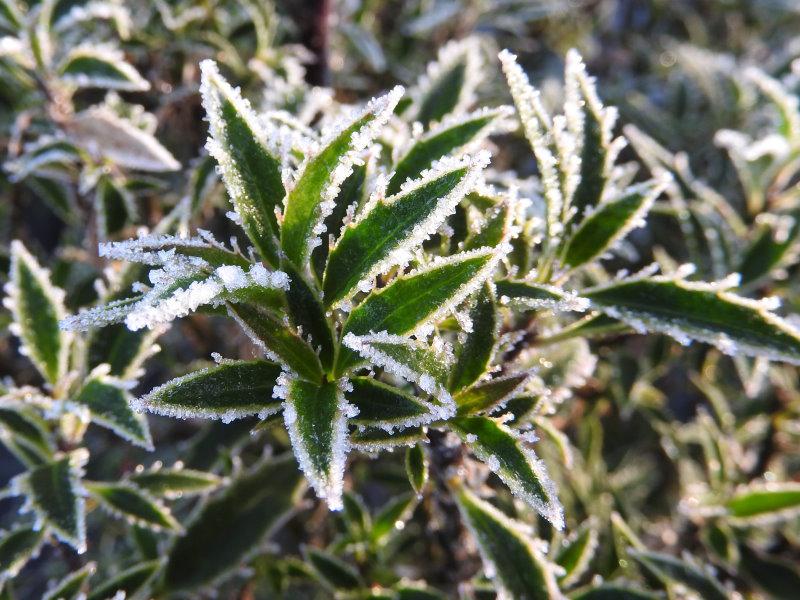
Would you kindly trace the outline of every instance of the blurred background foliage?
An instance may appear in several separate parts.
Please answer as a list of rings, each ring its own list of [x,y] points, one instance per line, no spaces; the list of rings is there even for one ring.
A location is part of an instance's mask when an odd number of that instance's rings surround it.
[[[9,37],[0,40],[0,143],[6,168],[0,173],[0,272],[7,273],[9,241],[20,238],[52,272],[72,311],[97,299],[94,282],[105,266],[95,252],[98,239],[122,239],[173,214],[178,229],[200,225],[224,240],[234,234],[221,187],[202,148],[207,132],[200,105],[198,61],[212,56],[256,106],[295,112],[328,101],[324,85],[341,101],[366,98],[398,82],[411,85],[446,41],[476,34],[485,40],[487,56],[477,97],[485,104],[509,103],[495,55],[502,47],[513,51],[550,106],[560,105],[563,56],[572,46],[580,50],[606,104],[618,106],[630,143],[622,158],[660,166],[677,176],[667,202],[659,202],[647,226],[631,235],[619,266],[692,262],[708,280],[735,271],[748,274],[743,289],[756,295],[780,295],[789,313],[799,309],[795,228],[776,236],[781,216],[797,214],[800,135],[781,115],[787,98],[795,103],[800,85],[800,6],[793,0],[321,0],[305,2],[240,0],[59,1],[19,6],[22,15],[49,11],[55,64],[82,43],[114,43],[150,86],[147,90],[66,89],[55,74],[23,66]],[[800,589],[800,521],[792,511],[771,523],[701,510],[709,498],[726,498],[748,483],[800,481],[800,388],[796,367],[728,355],[706,345],[683,347],[664,337],[622,334],[562,344],[553,356],[553,386],[574,387],[572,399],[552,418],[555,428],[537,446],[558,486],[571,531],[591,531],[589,564],[571,576],[570,596],[585,598],[709,597],[698,582],[712,568],[746,598],[796,598]],[[255,560],[252,571],[227,582],[217,594],[229,598],[322,597],[368,582],[377,588],[403,579],[424,580],[446,597],[493,598],[454,506],[437,490],[444,465],[431,460],[431,488],[419,502],[410,492],[402,452],[372,460],[354,456],[348,473],[349,507],[335,516],[322,506],[299,512]],[[60,132],[70,134],[72,116],[101,103],[155,136],[184,168],[144,170],[87,152],[36,162],[35,148]],[[260,455],[266,439],[278,449],[289,445],[281,428],[251,437],[249,421],[210,424],[149,416],[159,460],[225,474]],[[230,323],[210,314],[175,322],[136,390],[144,391],[207,360],[211,351],[248,358],[253,348]],[[145,451],[117,443],[110,432],[98,429],[87,432],[88,448],[104,458],[91,464],[90,478],[112,478],[152,459]],[[38,598],[48,582],[75,567],[74,555],[47,562],[45,556],[63,551],[48,547],[14,586],[20,598]],[[37,374],[17,351],[6,311],[0,312],[0,374],[20,384],[38,384]],[[497,137],[493,167],[533,177],[536,166],[519,135]],[[562,539],[499,487],[494,502],[507,513],[532,525],[558,551]],[[88,526],[102,551],[124,557],[129,540],[90,513]],[[781,83],[781,97],[747,74],[754,66]],[[3,450],[0,481],[7,481],[20,469],[14,458]],[[585,367],[586,354],[597,356],[597,366],[588,378],[570,376]],[[0,522],[10,521],[18,503],[2,500]],[[98,566],[110,574],[128,565],[122,559]],[[604,580],[633,583],[628,596]],[[0,24],[11,36],[17,33],[6,15]],[[190,514],[192,500],[184,500],[176,514]],[[494,488],[489,472],[471,474]],[[410,589],[403,598],[427,597]],[[761,152],[752,148],[771,135]],[[38,36],[35,23],[25,35]]]

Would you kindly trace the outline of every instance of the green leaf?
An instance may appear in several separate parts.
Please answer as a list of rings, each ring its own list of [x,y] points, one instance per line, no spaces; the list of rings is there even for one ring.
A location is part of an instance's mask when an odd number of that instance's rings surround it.
[[[160,503],[143,490],[128,482],[111,483],[101,482],[86,482],[84,485],[91,495],[113,514],[126,520],[130,523],[140,527],[147,527],[157,531],[163,530],[180,531],[181,526],[165,506]]]
[[[451,392],[456,392],[472,384],[484,375],[492,358],[497,340],[498,321],[493,288],[486,283],[476,292],[470,305],[469,318],[472,324],[472,330],[466,333],[465,340],[456,347],[454,364],[450,372],[448,388]]]
[[[28,466],[35,466],[52,460],[54,449],[49,437],[46,422],[32,409],[23,405],[7,404],[0,408],[0,439],[5,444]]]
[[[406,427],[418,425],[431,419],[429,406],[410,394],[393,386],[381,382],[371,377],[362,377],[358,376],[349,378],[352,390],[345,390],[345,399],[359,410],[358,414],[349,421],[354,424],[377,427],[386,426]]]
[[[614,583],[603,583],[570,596],[571,600],[658,600],[662,598],[660,595],[633,587]]]
[[[116,186],[110,178],[104,177],[98,183],[95,196],[95,208],[97,215],[98,231],[102,239],[121,231],[128,223],[133,221],[136,213],[131,195]]]
[[[427,457],[421,444],[416,444],[408,449],[406,453],[405,462],[406,472],[410,483],[413,489],[417,494],[421,494],[424,487],[427,482],[429,473]]]
[[[558,578],[561,586],[568,586],[574,583],[584,574],[596,552],[598,541],[597,531],[592,520],[587,520],[574,534],[570,539],[565,540],[557,551],[555,557],[555,561],[564,571]]]
[[[464,243],[463,250],[472,250],[483,247],[494,247],[498,245],[505,239],[509,238],[514,216],[513,206],[511,201],[504,201],[499,205],[494,207],[487,216],[485,223],[480,230],[470,235]]]
[[[335,590],[339,589],[346,590],[351,590],[356,589],[363,585],[357,571],[351,566],[329,553],[315,548],[308,548],[305,553],[306,559],[312,567],[317,575],[330,589]]]
[[[272,398],[272,392],[281,369],[277,364],[262,360],[247,361],[230,361],[174,379],[154,389],[148,394],[134,401],[136,406],[154,413],[183,418],[219,418],[225,422],[250,415],[268,415],[280,410],[280,402]]]
[[[476,414],[482,412],[490,412],[505,405],[505,403],[523,389],[530,379],[530,373],[519,373],[500,377],[476,384],[458,393],[454,398],[458,408],[457,411],[460,416]]]
[[[290,281],[289,288],[286,294],[289,313],[293,323],[310,341],[313,346],[320,349],[319,356],[321,364],[327,370],[331,369],[334,357],[334,345],[331,327],[325,315],[325,309],[320,300],[320,295],[290,263],[284,261],[283,268],[289,276]]]
[[[23,20],[22,12],[15,0],[0,0],[0,18],[3,26],[12,32],[17,32],[19,29]]]
[[[758,228],[756,237],[744,252],[737,271],[741,276],[741,285],[745,286],[758,281],[771,272],[782,263],[800,233],[800,213],[790,215],[776,215],[775,222],[771,224],[765,224]]]
[[[318,239],[323,222],[332,211],[341,186],[352,171],[352,167],[357,155],[369,145],[388,120],[404,89],[398,87],[385,96],[372,100],[356,117],[341,126],[320,144],[320,150],[305,160],[298,170],[294,186],[287,194],[281,232],[281,245],[289,260],[299,268],[305,266]]]
[[[501,280],[495,283],[497,297],[501,305],[505,305],[526,310],[535,310],[548,309],[560,311],[585,311],[589,303],[573,294],[552,286],[523,281]]]
[[[579,216],[589,207],[598,206],[601,200],[610,176],[609,171],[612,165],[609,156],[611,151],[612,131],[617,115],[616,109],[604,107],[600,101],[593,81],[587,74],[581,58],[573,49],[567,56],[566,85],[568,92],[568,102],[572,102],[580,112],[580,119],[567,119],[571,132],[579,139],[580,157],[580,179],[572,197],[571,206],[576,209]]]
[[[264,350],[269,358],[273,358],[293,371],[310,381],[320,381],[322,377],[322,367],[319,358],[313,348],[275,315],[257,306],[239,303],[228,305],[228,310],[252,340]]]
[[[80,483],[82,456],[72,455],[37,467],[14,478],[11,483],[11,491],[13,495],[22,495],[26,497],[25,509],[34,512],[39,520],[62,541],[72,546],[80,553],[85,552],[85,536],[84,503]]]
[[[79,569],[71,573],[58,582],[47,591],[42,598],[42,600],[77,600],[86,596],[85,595],[88,579],[96,572],[96,563],[90,562]]]
[[[512,521],[493,506],[477,497],[465,488],[460,488],[455,491],[455,498],[463,518],[478,543],[486,572],[496,574],[496,580],[508,597],[535,600],[547,600],[560,597],[553,565],[549,563],[532,540],[522,533],[524,527]]]
[[[367,427],[350,432],[350,444],[351,448],[365,452],[372,453],[403,447],[407,447],[424,441],[428,438],[425,429],[420,425],[390,432],[380,427]]]
[[[563,509],[558,501],[554,485],[550,479],[543,462],[518,438],[518,434],[495,419],[479,417],[459,417],[450,421],[451,428],[461,437],[480,460],[488,464],[490,468],[514,493],[551,522],[556,529],[562,529],[564,525]]]
[[[138,72],[133,66],[126,62],[123,54],[120,50],[83,45],[73,49],[69,52],[59,68],[61,80],[80,88],[99,88],[126,91],[146,91],[150,89],[150,85]]]
[[[47,381],[55,385],[66,372],[71,336],[59,329],[59,321],[67,315],[63,306],[64,292],[51,284],[48,272],[41,268],[36,260],[26,249],[21,242],[14,240],[11,244],[11,258],[10,285],[7,289],[9,294],[4,304],[11,310],[14,320],[11,331],[20,338],[22,349]]]
[[[248,236],[261,255],[274,266],[278,264],[278,227],[274,209],[280,208],[285,192],[281,177],[281,155],[284,150],[276,141],[270,140],[248,102],[221,77],[214,62],[207,59],[201,63],[203,104],[208,115],[210,125],[209,152],[218,162],[226,188]]]
[[[156,496],[168,498],[179,498],[209,492],[221,485],[222,481],[216,474],[189,469],[175,467],[173,468],[154,468],[149,470],[133,473],[129,479],[138,487]]]
[[[292,378],[286,384],[284,418],[298,463],[319,497],[326,500],[331,511],[342,509],[343,482],[347,448],[347,420],[349,408],[336,383],[315,384]]]
[[[121,387],[121,383],[105,378],[95,378],[88,380],[72,400],[77,404],[88,407],[93,421],[113,431],[121,437],[149,450],[153,450],[152,440],[146,419],[141,415],[134,412],[130,405],[133,399],[127,391]]]
[[[374,522],[371,534],[372,539],[377,543],[383,543],[387,541],[392,533],[398,530],[397,523],[404,523],[410,519],[418,502],[418,498],[415,494],[407,493],[395,496],[384,505],[376,516]]]
[[[153,172],[166,172],[179,170],[181,166],[174,156],[147,131],[141,128],[134,122],[120,116],[108,106],[98,105],[78,113],[71,117],[66,132],[69,140],[81,148],[95,160],[103,163],[109,161],[122,168]]]
[[[739,571],[750,580],[759,588],[767,593],[768,597],[779,599],[794,599],[800,586],[800,574],[797,569],[796,560],[785,560],[771,556],[765,552],[758,551],[744,544],[739,544],[739,551],[741,559],[738,565]]]
[[[423,390],[441,402],[439,406],[427,405],[443,420],[454,414],[455,407],[449,394],[446,390],[445,384],[452,359],[447,348],[436,349],[421,341],[382,332],[378,334],[359,336],[348,333],[343,340],[343,344],[374,365],[383,368],[388,372],[416,384]]]
[[[628,554],[639,563],[654,571],[661,578],[667,582],[674,582],[679,583],[697,592],[705,600],[728,600],[728,594],[718,581],[709,573],[700,567],[667,554],[643,550],[628,549]]]
[[[792,483],[784,483],[780,484],[770,483],[763,486],[746,488],[738,492],[724,504],[727,514],[737,521],[761,523],[779,521],[792,518],[800,512],[800,484]]]
[[[118,592],[123,592],[125,598],[132,598],[142,590],[147,589],[154,580],[162,564],[160,560],[156,560],[137,564],[119,573],[110,579],[95,587],[85,600],[104,600],[115,597]]]
[[[493,132],[501,128],[504,120],[512,114],[512,110],[506,106],[492,109],[484,108],[459,118],[453,122],[447,122],[436,128],[414,143],[408,151],[397,163],[388,183],[387,194],[394,195],[400,192],[403,183],[420,177],[425,170],[431,168],[434,162],[447,156],[459,154],[478,143]]]
[[[370,289],[375,276],[393,266],[407,262],[411,258],[410,250],[418,246],[438,229],[457,204],[472,187],[480,171],[488,161],[488,156],[481,155],[478,159],[467,161],[454,161],[416,182],[398,194],[385,200],[379,199],[370,205],[368,210],[354,222],[347,226],[329,256],[323,286],[326,306],[335,306],[362,288]]]
[[[436,60],[428,65],[425,74],[411,93],[413,104],[409,117],[411,121],[417,121],[426,126],[435,121],[441,121],[449,114],[463,112],[472,102],[475,89],[480,80],[479,74],[482,61],[480,43],[478,37],[471,37],[448,43],[440,49]]]
[[[330,235],[337,236],[341,230],[347,216],[347,211],[352,206],[359,207],[364,200],[365,192],[365,184],[367,173],[367,163],[360,165],[354,165],[353,171],[343,183],[335,201],[335,206],[332,211],[324,220],[325,231]],[[312,250],[312,264],[318,280],[322,281],[329,254],[329,244],[323,236],[322,243]]]
[[[35,529],[31,527],[21,527],[5,533],[0,538],[0,586],[7,580],[15,577],[23,569],[30,559],[38,553],[44,540],[45,529]]]
[[[669,334],[685,344],[692,339],[710,343],[724,352],[760,356],[800,365],[800,335],[782,319],[767,310],[763,304],[727,292],[712,284],[694,283],[663,277],[635,278],[584,291],[582,295],[596,307],[614,318],[624,321],[638,331],[648,330]]]
[[[169,592],[190,591],[217,581],[241,568],[254,553],[258,552],[265,539],[285,522],[295,508],[301,487],[302,478],[291,455],[285,455],[264,461],[252,470],[238,477],[219,495],[206,502],[188,525],[184,534],[178,538],[168,554],[164,577],[164,589]]]
[[[427,322],[435,321],[462,301],[491,273],[499,256],[496,252],[488,250],[458,254],[402,277],[397,278],[381,290],[372,293],[349,315],[342,332],[343,337],[348,333],[363,335],[373,332],[385,331],[389,334],[400,335],[410,332]],[[342,373],[354,362],[355,354],[342,348],[337,358],[335,373]]]
[[[575,268],[588,263],[613,247],[615,243],[622,239],[634,228],[640,225],[658,196],[666,186],[666,182],[651,181],[629,188],[622,193],[620,198],[600,204],[597,209],[585,218],[567,241],[563,253],[563,262],[567,267]]]

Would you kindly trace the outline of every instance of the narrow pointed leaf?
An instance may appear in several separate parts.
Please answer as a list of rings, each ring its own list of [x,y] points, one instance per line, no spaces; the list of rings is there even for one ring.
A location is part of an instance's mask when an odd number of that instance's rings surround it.
[[[486,284],[474,295],[469,314],[472,325],[472,331],[467,332],[465,340],[456,347],[454,364],[450,372],[448,388],[452,392],[458,391],[470,385],[479,379],[486,371],[493,355],[497,339],[498,322],[494,294],[490,285]]]
[[[94,482],[85,484],[91,495],[113,514],[141,527],[148,527],[157,531],[164,530],[180,531],[180,525],[165,506],[136,486],[127,482],[113,483],[100,483]]]
[[[110,161],[123,168],[153,172],[168,172],[180,169],[180,164],[171,153],[148,132],[140,128],[130,121],[120,117],[109,108],[101,106],[91,108],[76,114],[66,126],[68,138],[98,161]]]
[[[90,562],[79,569],[71,573],[58,582],[47,591],[42,598],[42,600],[76,600],[80,598],[84,598],[89,578],[96,572],[96,563]]]
[[[519,373],[503,377],[496,378],[476,384],[460,392],[454,397],[459,415],[470,415],[482,412],[491,412],[495,409],[504,407],[505,403],[523,389],[530,377],[530,373]]]
[[[605,108],[599,99],[594,82],[587,74],[580,56],[573,49],[567,57],[567,85],[578,98],[574,98],[580,112],[580,119],[573,119],[569,121],[573,129],[572,133],[580,140],[580,179],[574,192],[571,204],[577,210],[579,215],[584,213],[587,207],[598,206],[603,196],[609,177],[610,162],[608,156],[612,139],[612,131],[617,115],[615,108]]]
[[[295,508],[302,479],[293,457],[289,454],[265,461],[252,470],[238,477],[220,494],[205,503],[169,551],[164,574],[164,587],[167,592],[190,591],[224,578],[239,569],[261,546],[270,533],[282,525]]]
[[[383,332],[378,334],[359,336],[347,334],[343,341],[346,346],[374,365],[380,367],[393,374],[416,384],[426,392],[434,396],[444,404],[452,406],[452,400],[444,386],[452,359],[445,351],[437,351],[425,343],[401,336],[391,335]]]
[[[667,554],[656,552],[630,549],[628,553],[633,559],[651,569],[668,582],[677,582],[697,592],[705,600],[726,600],[729,596],[719,582],[709,573],[699,567]]]
[[[354,293],[365,284],[370,285],[373,278],[393,265],[406,262],[410,257],[409,251],[419,245],[439,227],[474,183],[484,160],[477,160],[468,162],[457,161],[452,168],[442,169],[418,182],[409,189],[375,204],[368,213],[346,227],[343,234],[330,254],[324,280],[323,289],[326,306],[333,306]]]
[[[736,271],[741,274],[741,284],[746,285],[757,281],[768,274],[781,265],[800,233],[800,214],[779,216],[775,225],[765,225],[758,229],[758,234],[745,251]],[[789,222],[788,227],[786,222],[787,218]]]
[[[179,468],[162,468],[133,473],[129,479],[138,487],[155,496],[170,498],[179,498],[209,492],[221,485],[222,481],[216,474],[189,469]]]
[[[569,597],[573,600],[658,600],[662,598],[661,595],[634,587],[615,583],[605,583],[583,590]]]
[[[59,321],[66,316],[63,304],[64,292],[51,284],[49,275],[19,241],[13,241],[11,245],[11,269],[6,306],[10,308],[14,319],[12,331],[20,338],[24,351],[47,381],[54,384],[66,373],[70,336],[59,329]]]
[[[250,239],[264,258],[274,265],[278,265],[278,230],[275,209],[280,208],[285,192],[281,177],[281,155],[282,149],[268,139],[247,101],[223,79],[212,60],[201,62],[203,103],[209,118],[210,128],[208,151],[218,162],[228,193]]]
[[[133,66],[126,62],[123,53],[117,50],[90,46],[81,46],[70,51],[59,69],[61,79],[73,85],[83,88],[97,88],[127,91],[147,91],[151,86],[136,70]]]
[[[131,408],[131,403],[133,399],[127,391],[118,385],[106,382],[101,379],[89,379],[73,399],[75,403],[89,408],[92,420],[106,428],[110,429],[122,437],[146,449],[153,450],[149,428],[146,419]]]
[[[161,565],[161,561],[157,560],[137,564],[121,572],[94,588],[87,596],[85,600],[104,600],[115,597],[117,593],[122,592],[124,598],[131,598],[141,591],[146,589],[153,581]]]
[[[438,127],[413,144],[406,154],[398,161],[387,187],[387,194],[394,195],[399,192],[403,183],[417,178],[436,161],[446,156],[458,154],[466,147],[472,146],[501,126],[503,120],[512,114],[508,106],[492,109],[482,109],[460,118],[454,122],[447,122]]]
[[[628,190],[618,199],[602,204],[593,212],[583,220],[567,242],[564,252],[564,264],[573,268],[583,265],[600,256],[628,234],[632,229],[640,224],[665,185],[649,182]]]
[[[537,284],[525,281],[501,280],[496,283],[496,293],[500,304],[531,310],[549,309],[563,311],[585,311],[589,303],[584,299],[555,287],[547,285]]]
[[[474,91],[480,79],[478,75],[481,62],[479,40],[471,36],[462,40],[450,42],[440,49],[436,60],[427,66],[426,73],[421,79],[415,90],[411,92],[413,103],[410,118],[427,126],[432,122],[444,119],[449,114],[465,110],[473,100]]]
[[[74,459],[68,456],[35,468],[14,478],[11,483],[12,494],[26,496],[26,507],[37,515],[37,518],[61,540],[71,545],[81,554],[85,549],[84,501],[79,481],[80,469],[72,464]]]
[[[563,510],[556,495],[555,487],[547,473],[545,465],[530,449],[523,446],[523,442],[514,431],[493,419],[485,417],[459,417],[450,422],[452,427],[467,444],[479,459],[488,464],[493,472],[518,496],[551,522],[555,528],[562,529],[564,525]]]
[[[267,415],[280,410],[280,403],[272,397],[274,387],[281,370],[277,364],[262,360],[246,361],[226,362],[208,369],[196,371],[168,382],[135,401],[137,407],[154,413],[185,418],[217,418],[227,421],[251,415]]]
[[[392,532],[397,530],[397,522],[404,523],[410,519],[419,500],[415,494],[407,493],[395,496],[382,507],[375,518],[371,534],[373,540],[377,542],[385,542],[390,536]]]
[[[303,339],[293,331],[281,320],[270,312],[250,304],[231,304],[227,306],[229,312],[255,343],[262,347],[268,357],[274,359],[310,381],[320,381],[322,376],[322,367],[319,358],[313,348]]]
[[[350,439],[350,447],[365,452],[379,452],[385,450],[392,450],[396,448],[409,447],[415,444],[423,442],[427,439],[426,429],[421,426],[414,426],[390,432],[382,427],[366,427],[362,430],[358,429],[351,432]]]
[[[345,392],[345,399],[359,410],[358,414],[350,419],[351,423],[377,427],[386,425],[391,426],[404,427],[416,425],[431,418],[428,406],[410,394],[399,389],[376,380],[371,377],[353,377],[349,379],[353,389]]]
[[[44,529],[34,529],[30,527],[20,527],[9,532],[5,532],[0,540],[0,586],[7,580],[15,577],[25,566],[32,557],[37,554],[44,540],[45,533]]]
[[[489,274],[494,266],[497,254],[490,250],[459,254],[431,266],[395,280],[391,284],[367,297],[350,315],[343,328],[343,334],[363,335],[372,332],[385,331],[390,334],[400,335],[410,332],[426,322],[435,320],[454,308],[475,289]],[[343,349],[338,358],[336,371],[340,373],[354,361],[354,354]]]
[[[511,202],[503,202],[502,204],[494,208],[487,216],[486,222],[480,230],[468,237],[463,246],[463,250],[472,250],[483,247],[494,247],[501,243],[501,241],[508,238],[514,215]]]
[[[456,491],[455,497],[462,516],[476,540],[479,547],[486,571],[496,574],[496,581],[510,598],[524,598],[532,600],[547,600],[560,597],[553,567],[542,554],[531,539],[521,532],[521,526],[511,520],[490,504],[478,498],[463,487]]]
[[[55,451],[48,435],[46,422],[33,410],[25,406],[8,405],[0,407],[0,438],[4,443],[11,442],[10,447],[13,451],[22,445],[20,459],[32,466],[51,461]],[[31,458],[34,462],[28,462]]]
[[[413,489],[417,494],[421,493],[428,479],[429,471],[427,458],[422,445],[416,444],[408,449],[406,453],[405,463],[407,476]]]
[[[352,567],[331,554],[315,548],[309,548],[306,552],[306,559],[312,567],[319,578],[330,588],[334,590],[350,590],[355,589],[363,585],[357,571]]]
[[[587,569],[596,551],[598,542],[598,534],[590,519],[578,529],[574,536],[564,542],[555,555],[555,563],[565,570],[559,577],[559,583],[563,586],[567,586],[577,581]]]
[[[728,515],[738,521],[751,522],[771,522],[789,519],[800,513],[800,485],[792,483],[768,484],[762,487],[753,487],[741,490],[728,500],[724,505]]]
[[[367,173],[366,163],[361,165],[354,165],[352,173],[345,179],[335,200],[335,205],[332,211],[324,220],[325,232],[322,237],[322,243],[312,250],[312,264],[318,280],[322,281],[330,249],[328,239],[334,239],[339,236],[348,211],[352,206],[359,207],[364,200],[365,194],[365,184]]]
[[[767,357],[800,365],[800,335],[785,321],[769,311],[761,304],[721,290],[709,284],[692,283],[660,277],[648,278],[634,278],[582,293],[594,306],[614,318],[624,321],[638,331],[649,330],[668,334],[683,342],[694,339],[712,344],[725,352]]]
[[[395,88],[392,92],[369,103],[364,110],[325,141],[321,149],[301,165],[294,186],[287,194],[283,222],[281,228],[281,245],[289,260],[298,268],[305,265],[318,238],[323,221],[332,211],[341,186],[350,174],[357,154],[368,146],[389,118],[403,92],[402,88]]]
[[[345,462],[348,449],[346,403],[336,383],[315,384],[296,379],[287,383],[284,417],[295,454],[302,469],[318,496],[326,500],[331,510],[341,510]]]
[[[320,295],[290,263],[284,263],[283,267],[289,276],[290,281],[289,288],[286,294],[289,313],[294,325],[302,330],[305,336],[309,338],[314,348],[319,348],[319,357],[323,367],[328,371],[332,366],[334,355],[334,345],[331,327],[325,315],[325,309],[320,299]]]

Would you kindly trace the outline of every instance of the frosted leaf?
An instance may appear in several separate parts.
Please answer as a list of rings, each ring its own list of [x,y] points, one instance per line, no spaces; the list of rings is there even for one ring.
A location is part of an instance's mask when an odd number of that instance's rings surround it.
[[[129,121],[121,118],[106,106],[96,106],[76,114],[65,126],[67,137],[75,143],[81,146],[98,161],[109,160],[121,167],[138,170],[159,172],[180,170],[180,163],[153,136],[137,127]]]
[[[62,80],[77,87],[114,89],[128,91],[146,91],[150,89],[150,83],[142,78],[136,69],[126,61],[124,55],[120,49],[104,45],[90,44],[92,45],[81,45],[72,49],[65,58],[59,68]]]
[[[338,385],[333,383],[320,386],[289,377],[285,384],[286,398],[283,404],[285,422],[295,455],[302,470],[319,497],[326,500],[330,510],[341,510],[346,457],[350,448],[347,429],[347,416],[352,411]]]
[[[357,336],[348,332],[343,339],[344,345],[375,365],[381,367],[392,375],[416,384],[424,391],[436,398],[441,404],[425,403],[432,413],[430,420],[439,419],[447,419],[454,415],[456,406],[445,385],[448,372],[453,360],[450,348],[443,348],[438,352],[425,344],[406,337],[388,334],[386,331],[367,335]],[[424,420],[412,424],[422,424]]]
[[[531,145],[538,164],[546,207],[546,218],[548,239],[558,239],[562,229],[561,221],[565,202],[561,187],[558,169],[558,160],[551,150],[549,139],[552,123],[542,104],[539,91],[532,87],[527,77],[516,61],[516,56],[504,49],[499,56],[526,137]]]
[[[21,343],[20,351],[32,361],[48,382],[55,384],[67,371],[72,336],[60,329],[59,322],[67,316],[64,306],[65,292],[51,283],[49,272],[41,267],[20,241],[14,240],[11,244],[11,259],[10,278],[4,289],[7,295],[2,304],[12,312],[13,320],[8,330],[19,338]]]
[[[439,49],[436,60],[428,64],[426,71],[409,93],[413,103],[408,121],[421,121],[425,124],[441,120],[444,115],[463,113],[475,100],[475,92],[482,78],[481,71],[483,64],[480,39],[476,37],[470,37],[460,40],[450,41]],[[450,93],[450,90],[442,90],[443,82],[454,75],[456,69],[461,71],[461,84],[454,97],[443,96],[445,92]],[[437,102],[449,102],[449,105],[436,106]]]

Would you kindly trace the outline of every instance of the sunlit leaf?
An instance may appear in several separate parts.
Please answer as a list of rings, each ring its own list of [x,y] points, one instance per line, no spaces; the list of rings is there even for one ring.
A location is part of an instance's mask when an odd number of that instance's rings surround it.
[[[98,482],[86,482],[85,486],[91,495],[113,514],[123,518],[129,522],[141,527],[149,527],[155,530],[166,530],[179,531],[181,526],[166,507],[143,490],[134,485],[127,482],[114,483]]]
[[[91,413],[92,420],[101,425],[110,429],[125,439],[149,450],[153,449],[149,428],[146,419],[131,408],[131,403],[133,399],[120,383],[102,378],[94,378],[88,380],[72,399],[76,404],[88,407]]]
[[[277,364],[262,360],[226,362],[211,368],[194,372],[172,380],[154,389],[149,393],[135,401],[136,406],[154,413],[186,418],[217,418],[228,421],[250,415],[267,415],[278,411],[280,407],[279,401],[272,398],[272,392],[281,369]]]

